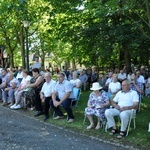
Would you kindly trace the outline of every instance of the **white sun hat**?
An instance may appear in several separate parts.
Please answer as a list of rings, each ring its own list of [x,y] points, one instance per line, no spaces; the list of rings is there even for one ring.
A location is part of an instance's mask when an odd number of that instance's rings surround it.
[[[102,88],[98,82],[96,82],[92,84],[92,88],[89,89],[92,90],[99,90],[103,88],[103,86]]]

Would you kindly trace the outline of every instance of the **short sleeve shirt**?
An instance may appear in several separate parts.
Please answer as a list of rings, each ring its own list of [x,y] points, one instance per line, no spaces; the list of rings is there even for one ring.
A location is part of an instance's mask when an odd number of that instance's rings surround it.
[[[70,82],[74,87],[79,83],[82,81],[80,79],[72,80],[74,79],[70,80]]]
[[[12,84],[12,83],[16,83],[16,87],[18,87],[19,83],[18,79],[14,78],[10,81],[9,85],[11,88]]]
[[[122,91],[119,91],[116,95],[113,100],[114,102],[119,103],[117,104],[121,107],[120,108],[128,106],[132,106],[134,102],[139,102],[139,97],[136,91],[132,90],[130,90],[130,91],[126,93]]]
[[[49,97],[52,93],[54,89],[56,82],[55,81],[51,79],[50,82],[45,82],[42,87],[41,92],[45,94],[44,95],[45,97]]]
[[[140,82],[144,84],[145,82],[144,76],[140,75],[138,79],[137,77],[137,82]]]
[[[120,72],[118,75],[118,79],[122,79],[122,80],[126,79],[126,73],[121,74]]]
[[[72,91],[73,86],[72,85],[68,80],[64,79],[62,83],[57,82],[55,87],[54,90],[55,91],[58,93],[58,98],[61,99],[62,99],[63,96],[67,93]]]
[[[112,82],[109,84],[109,88],[111,93],[115,93],[119,90],[121,89],[121,85],[120,82],[114,82],[116,83]]]
[[[32,67],[32,69],[37,68],[39,68],[37,69],[41,68],[41,63],[39,62],[35,62]]]

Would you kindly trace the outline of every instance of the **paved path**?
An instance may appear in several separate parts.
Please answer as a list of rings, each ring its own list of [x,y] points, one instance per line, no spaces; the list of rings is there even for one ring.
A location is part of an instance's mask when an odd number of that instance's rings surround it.
[[[26,116],[26,115],[14,110],[10,110],[9,108],[1,107],[0,105],[0,150],[53,150],[116,150],[125,149],[116,146],[101,142],[97,139],[93,139],[90,137],[85,136],[70,132],[66,130],[56,127],[53,126],[47,123],[41,121],[32,117]]]

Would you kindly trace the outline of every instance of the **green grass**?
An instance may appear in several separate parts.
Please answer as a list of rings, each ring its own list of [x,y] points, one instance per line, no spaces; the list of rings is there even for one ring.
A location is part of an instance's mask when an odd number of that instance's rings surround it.
[[[86,125],[83,125],[84,114],[84,110],[87,104],[87,102],[90,91],[85,91],[87,92],[82,91],[82,92],[79,103],[78,102],[78,107],[73,107],[73,111],[75,116],[75,122],[71,124],[68,124],[65,119],[59,120],[53,120],[52,117],[52,109],[50,112],[50,119],[46,122],[48,122],[51,124],[61,127],[66,128],[72,131],[73,131],[90,136],[92,136],[106,140],[109,140],[113,142],[118,142],[127,145],[132,145],[141,149],[148,149],[149,146],[150,148],[150,132],[148,132],[148,125],[150,121],[150,114],[149,116],[150,110],[150,98],[144,98],[141,104],[141,111],[137,113],[136,122],[136,129],[133,129],[133,123],[131,123],[131,128],[128,136],[123,138],[122,140],[118,139],[114,136],[109,135],[109,133],[104,131],[104,129],[101,129],[97,131],[93,129],[89,130],[86,130],[87,125],[89,125],[88,119],[86,122]],[[43,117],[40,117],[38,118],[43,119]]]

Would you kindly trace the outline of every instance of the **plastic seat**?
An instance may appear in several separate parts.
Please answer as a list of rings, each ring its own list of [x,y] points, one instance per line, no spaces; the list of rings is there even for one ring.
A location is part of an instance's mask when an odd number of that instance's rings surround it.
[[[74,98],[72,100],[71,107],[74,101],[75,102],[77,103],[75,105],[77,108],[78,104],[78,103],[80,99],[81,89],[79,88],[75,88],[74,86],[73,91]]]
[[[127,137],[130,129],[131,123],[132,119],[133,120],[134,130],[136,127],[136,121],[135,123],[136,115],[136,110],[134,109],[132,109],[130,118],[129,119],[128,125],[127,126],[126,135]],[[108,126],[106,121],[105,132],[107,132]],[[120,117],[118,115],[118,119],[120,122]]]

